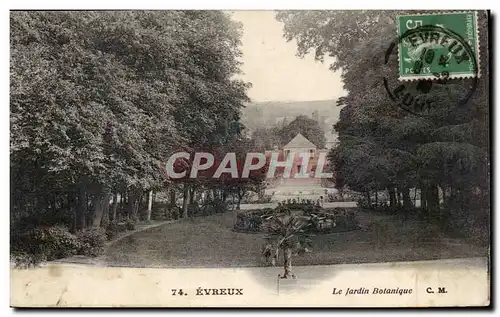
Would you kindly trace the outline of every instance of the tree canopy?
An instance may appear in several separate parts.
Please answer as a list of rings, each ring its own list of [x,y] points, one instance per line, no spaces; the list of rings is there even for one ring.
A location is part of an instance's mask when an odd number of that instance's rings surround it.
[[[228,14],[218,11],[120,11],[38,12],[12,12],[10,17],[11,31],[11,166],[13,218],[18,218],[25,214],[61,210],[68,224],[81,229],[90,224],[99,225],[111,195],[119,193],[126,197],[130,216],[137,212],[137,206],[143,192],[172,183],[165,175],[165,163],[171,154],[180,150],[194,151],[198,149],[226,146],[239,137],[242,127],[239,121],[241,108],[248,99],[245,92],[249,84],[233,78],[239,71],[241,25],[231,20]]]
[[[469,87],[471,81],[451,80],[444,82],[432,82],[432,90],[424,92],[439,106],[428,116],[412,114],[398,107],[389,97],[384,88],[384,78],[393,78],[397,72],[397,49],[394,49],[388,63],[383,62],[386,52],[397,36],[396,27],[396,15],[404,12],[372,11],[282,11],[277,14],[277,19],[284,23],[284,35],[288,41],[293,39],[297,41],[299,57],[312,52],[318,61],[322,61],[324,56],[334,57],[335,61],[331,66],[331,70],[340,70],[347,95],[337,102],[342,108],[339,121],[334,126],[339,135],[339,146],[330,153],[329,157],[335,168],[338,187],[346,185],[354,190],[368,193],[370,199],[369,191],[388,190],[393,204],[396,200],[395,191],[402,193],[406,207],[411,207],[409,188],[420,188],[422,192],[422,207],[439,212],[438,186],[442,191],[444,200],[460,201],[461,208],[467,209],[471,201],[482,202],[482,210],[488,209],[489,183],[489,170],[488,83],[484,76],[477,79],[477,89],[465,105],[458,102],[461,92]],[[487,15],[482,11],[478,16],[480,38],[487,39]],[[487,57],[482,54],[480,70],[483,74],[487,73],[488,67]],[[482,41],[480,51],[486,53],[487,41]]]
[[[285,120],[283,124],[274,126],[269,128],[259,129],[255,130],[252,135],[252,139],[256,141],[256,147],[262,151],[267,150],[273,150],[275,146],[281,148],[292,140],[296,135],[300,133],[319,148],[324,148],[326,144],[326,140],[325,133],[317,121],[304,115],[300,115],[290,122],[288,124]]]

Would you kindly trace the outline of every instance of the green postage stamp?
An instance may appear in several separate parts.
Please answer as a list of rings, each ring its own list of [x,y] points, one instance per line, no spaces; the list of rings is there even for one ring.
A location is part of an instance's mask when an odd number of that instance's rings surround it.
[[[479,76],[479,56],[477,14],[474,10],[469,12],[454,12],[423,14],[401,15],[397,17],[398,21],[399,80],[463,78],[467,78]]]

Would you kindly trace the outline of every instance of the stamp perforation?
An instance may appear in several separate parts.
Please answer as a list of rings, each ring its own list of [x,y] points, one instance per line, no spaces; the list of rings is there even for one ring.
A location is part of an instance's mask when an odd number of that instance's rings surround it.
[[[462,10],[458,11],[449,11],[437,12],[421,13],[423,12],[408,14],[402,14],[395,16],[398,21],[400,17],[417,16],[434,16],[454,14],[467,14],[474,13],[475,40],[475,44],[474,46],[476,58],[476,72],[471,74],[451,74],[446,78],[451,79],[459,79],[480,78],[481,74],[480,68],[481,54],[479,44],[479,35],[478,14],[478,10]],[[437,81],[442,80],[442,78],[429,74],[402,76],[400,72],[397,80],[401,81],[406,82],[418,80],[426,80]],[[398,42],[398,68],[402,67],[401,66],[401,46]],[[401,36],[401,28],[399,22],[397,26],[398,32],[398,37]]]

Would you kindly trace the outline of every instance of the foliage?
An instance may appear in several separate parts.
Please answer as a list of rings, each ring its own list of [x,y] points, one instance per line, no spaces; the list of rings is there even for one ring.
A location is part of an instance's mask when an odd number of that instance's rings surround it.
[[[270,216],[272,216],[276,211],[267,207],[266,209],[260,209],[248,211],[242,211],[237,213],[236,217],[236,221],[234,226],[234,230],[240,232],[267,232],[271,229],[267,225]]]
[[[319,148],[324,148],[326,144],[326,140],[325,133],[317,121],[301,114],[289,123],[283,126],[276,126],[268,128],[261,128],[254,131],[251,138],[256,141],[257,147],[260,151],[269,150],[273,150],[275,146],[281,148],[288,143],[299,133],[300,133]]]
[[[326,143],[325,132],[322,130],[317,121],[302,115],[297,117],[287,125],[280,130],[279,134],[284,145],[291,141],[299,132],[319,148],[324,148]]]
[[[112,221],[114,222],[111,222],[107,225],[105,233],[108,241],[113,240],[118,234],[127,230],[126,225],[117,224],[119,223]]]
[[[296,277],[292,272],[292,268],[291,264],[293,252],[302,253],[312,247],[312,241],[310,235],[307,231],[306,228],[310,226],[310,222],[303,217],[285,214],[277,214],[270,216],[271,224],[270,232],[266,239],[268,241],[264,250],[266,252],[265,256],[269,259],[271,256],[273,265],[275,265],[281,250],[284,258],[284,274],[282,278]]]
[[[190,203],[192,204],[188,204],[188,215],[191,217],[195,216],[199,216],[202,214],[202,210],[198,203]]]
[[[427,117],[414,115],[396,106],[384,89],[383,78],[393,78],[398,66],[395,50],[387,62],[383,62],[385,54],[396,34],[396,16],[403,11],[282,11],[277,14],[277,20],[284,22],[284,34],[288,41],[297,40],[298,55],[302,56],[312,51],[318,60],[323,60],[324,56],[335,57],[332,70],[341,70],[344,88],[349,93],[336,102],[341,108],[340,119],[334,128],[339,134],[339,145],[329,153],[329,160],[335,168],[336,187],[340,190],[346,187],[366,194],[365,206],[372,206],[370,192],[385,190],[389,193],[391,206],[395,206],[399,200],[395,193],[402,193],[404,212],[410,212],[414,208],[409,195],[409,188],[418,188],[422,194],[422,208],[428,210],[433,217],[443,219],[440,215],[438,188],[444,193],[445,199],[462,199],[455,206],[455,221],[447,220],[450,224],[472,213],[476,192],[489,193],[488,83],[484,76],[478,79],[476,91],[465,104],[458,104],[461,91],[467,91],[470,82],[453,80],[443,83],[435,82],[429,91],[417,90],[417,93],[435,101],[438,106],[429,112]],[[478,20],[480,37],[487,38],[488,20],[485,12],[480,12]],[[489,209],[488,199],[483,199],[476,208]],[[488,73],[488,64],[482,62],[480,72]],[[479,45],[486,48],[486,40]]]
[[[169,211],[170,211],[169,216],[170,214],[170,220],[175,220],[179,219],[179,218],[181,214],[181,209],[179,207],[175,206],[170,206]]]
[[[246,94],[249,84],[237,79],[239,68],[241,25],[231,20],[229,14],[219,11],[78,11],[18,11],[10,14],[10,96],[11,218],[16,222],[23,218],[30,225],[25,228],[65,224],[76,232],[94,226],[107,225],[112,209],[122,219],[138,219],[139,208],[147,191],[176,187],[165,173],[166,158],[181,149],[190,152],[215,147],[227,151],[227,145],[239,138],[243,127],[239,122],[241,109],[248,99]],[[182,212],[172,206],[169,215],[176,220]],[[100,236],[92,230],[81,234],[90,238]],[[112,224],[108,231],[107,237],[114,237],[116,229]],[[207,184],[194,184],[199,188]]]
[[[62,258],[69,257],[76,254],[81,249],[81,244],[77,237],[70,233],[67,228],[58,226],[52,227],[39,227],[21,231],[15,231],[11,232],[11,252],[17,255],[21,262],[26,261],[33,264],[37,264],[41,261],[49,261]]]
[[[89,228],[82,231],[78,232],[77,236],[80,244],[80,248],[78,253],[82,255],[95,257],[100,255],[103,253],[105,244],[107,239],[107,235],[106,231],[102,228]]]
[[[127,219],[125,222],[125,226],[126,230],[132,231],[135,230],[135,225],[136,225],[135,221],[134,221],[131,219]]]
[[[31,267],[36,267],[41,263],[45,261],[46,261],[46,259],[45,255],[41,254],[29,254],[24,252],[20,252],[14,251],[12,252],[11,253],[11,261],[14,265],[14,267],[20,269],[20,268],[27,269]]]
[[[166,220],[167,216],[169,212],[169,204],[164,202],[155,202],[155,203],[152,208],[151,219],[154,220]]]
[[[206,215],[210,215],[218,213],[223,213],[228,211],[228,207],[227,203],[217,198],[214,198],[216,199],[206,201],[201,208],[203,214]]]
[[[309,233],[327,233],[342,232],[360,229],[359,221],[356,219],[355,209],[347,208],[334,208],[324,210],[322,209],[309,212],[309,226],[305,229]]]

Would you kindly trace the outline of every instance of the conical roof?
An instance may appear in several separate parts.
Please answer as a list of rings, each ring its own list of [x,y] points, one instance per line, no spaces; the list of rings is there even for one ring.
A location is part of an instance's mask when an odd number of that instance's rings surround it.
[[[315,145],[301,134],[302,133],[298,133],[288,144],[283,147],[284,148],[316,148],[316,145]]]

